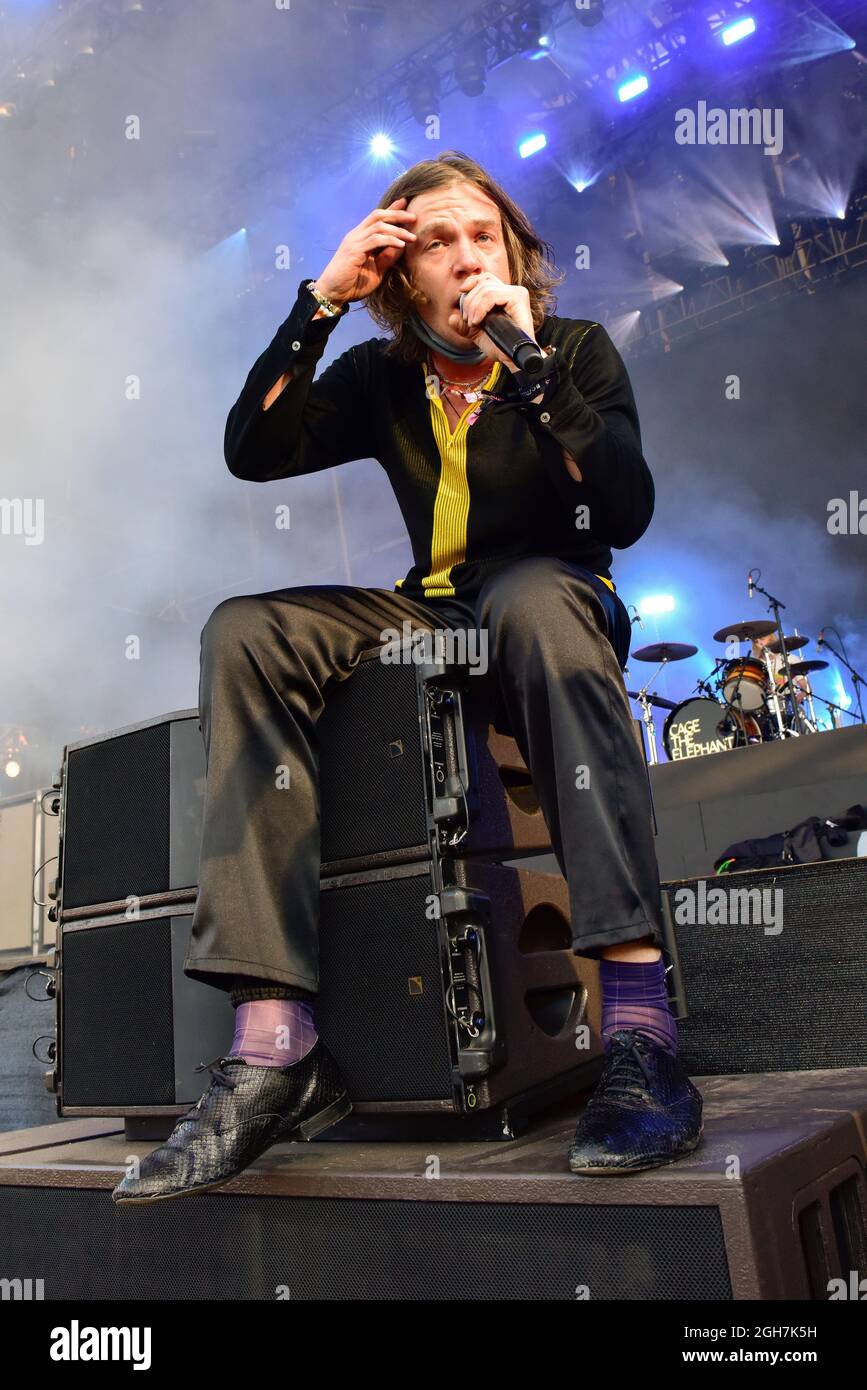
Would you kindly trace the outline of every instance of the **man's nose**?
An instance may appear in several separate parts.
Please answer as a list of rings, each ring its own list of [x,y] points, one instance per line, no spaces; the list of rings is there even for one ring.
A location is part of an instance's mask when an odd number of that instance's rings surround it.
[[[456,240],[455,245],[455,269],[464,276],[482,271],[482,265],[478,247],[471,236],[467,235]]]

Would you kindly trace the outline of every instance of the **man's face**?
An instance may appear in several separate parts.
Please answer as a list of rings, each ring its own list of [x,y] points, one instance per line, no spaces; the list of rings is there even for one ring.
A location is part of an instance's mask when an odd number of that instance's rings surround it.
[[[479,273],[489,271],[506,284],[512,283],[499,208],[477,185],[464,181],[458,182],[420,194],[409,201],[408,209],[417,215],[411,229],[417,233],[417,240],[407,245],[403,254],[406,272],[412,283],[426,295],[429,303],[418,305],[418,312],[431,328],[449,341],[464,346],[473,341],[456,305],[460,293],[472,287]]]

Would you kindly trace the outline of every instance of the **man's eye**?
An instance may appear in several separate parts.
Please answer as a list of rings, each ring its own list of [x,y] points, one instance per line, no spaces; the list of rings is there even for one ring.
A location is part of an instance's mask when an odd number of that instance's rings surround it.
[[[482,233],[479,235],[483,235],[489,239],[493,240],[493,237],[488,233]]]

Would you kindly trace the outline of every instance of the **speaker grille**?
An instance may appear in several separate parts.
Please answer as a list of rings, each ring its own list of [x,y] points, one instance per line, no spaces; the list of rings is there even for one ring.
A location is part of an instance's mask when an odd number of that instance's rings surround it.
[[[325,890],[320,895],[320,990],[316,1011],[318,1029],[340,1065],[351,1097],[357,1101],[446,1099],[451,1097],[451,1074],[436,923],[426,918],[426,895],[433,893],[429,874]]]
[[[191,1300],[283,1298],[329,1300],[535,1299],[575,1301],[577,1287],[587,1285],[591,1300],[728,1300],[733,1298],[718,1207],[519,1204],[201,1195],[193,1201],[160,1203],[119,1212],[105,1191],[11,1188],[0,1188],[0,1214],[8,1270],[46,1269],[45,1299]],[[46,1233],[50,1233],[52,1260],[45,1266]]]
[[[175,1101],[172,993],[171,918],[166,917],[62,932],[62,995],[70,1003],[62,1011],[62,1057],[63,1101],[65,1105],[157,1104]]]
[[[85,907],[169,890],[170,721],[163,722],[69,752],[65,788],[66,815],[64,837],[63,908]]]
[[[706,889],[781,891],[782,932],[767,935],[762,925],[680,925],[676,914],[689,900],[676,897],[682,886],[698,893],[701,880],[667,886],[690,1016],[678,1024],[681,1055],[690,1073],[700,1075],[867,1066],[867,999],[865,995],[865,897],[867,893],[867,861],[861,859],[800,866],[775,872],[744,873],[705,879]]]
[[[415,668],[411,665],[392,665],[373,658],[361,661],[350,678],[326,686],[325,706],[318,723],[321,817],[321,858],[323,862],[359,857],[427,843],[426,799]]]

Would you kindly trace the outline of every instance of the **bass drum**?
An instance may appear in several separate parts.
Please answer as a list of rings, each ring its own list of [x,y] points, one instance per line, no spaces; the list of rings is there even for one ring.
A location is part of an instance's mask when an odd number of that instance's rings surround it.
[[[761,727],[752,716],[735,711],[712,699],[697,697],[683,702],[667,716],[663,731],[663,744],[670,761],[678,761],[728,750],[737,746],[763,741]]]

